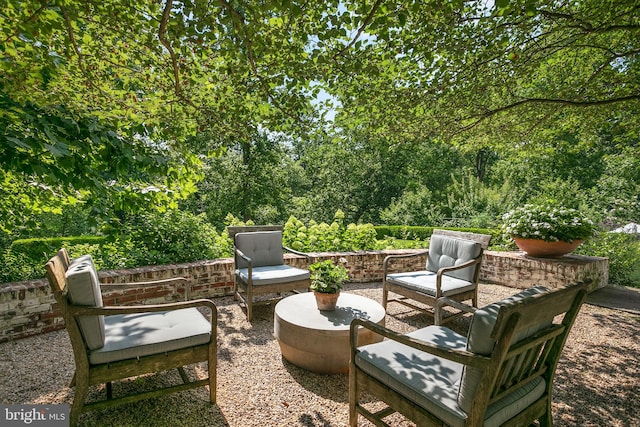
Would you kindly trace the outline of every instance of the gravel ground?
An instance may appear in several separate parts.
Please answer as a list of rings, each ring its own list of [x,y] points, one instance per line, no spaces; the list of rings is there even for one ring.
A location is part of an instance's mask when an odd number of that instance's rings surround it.
[[[207,389],[200,388],[110,409],[85,413],[81,418],[81,425],[94,426],[325,426],[346,426],[348,422],[348,375],[316,375],[299,368],[282,359],[278,345],[273,336],[273,306],[256,307],[254,323],[249,324],[239,306],[229,297],[214,299],[218,309],[218,401],[216,405],[209,405]],[[608,308],[584,305],[569,338],[559,365],[554,386],[553,416],[557,426],[640,426],[640,316]],[[72,403],[73,389],[68,388],[74,369],[72,352],[65,330],[12,342],[0,344],[0,403]],[[429,318],[398,304],[391,304],[386,326],[401,333],[431,324]],[[179,381],[179,375],[174,371],[114,384],[114,395],[131,388],[146,387]],[[485,305],[515,293],[516,289],[493,285],[480,285],[480,306]],[[381,301],[381,290],[378,284],[348,285],[345,290]],[[203,376],[207,365],[192,365],[186,371],[192,376]],[[449,326],[465,334],[469,319],[460,319]],[[411,426],[396,414],[391,420],[394,426]],[[93,387],[90,398],[102,398],[104,390],[99,387]],[[362,417],[359,426],[370,426]]]

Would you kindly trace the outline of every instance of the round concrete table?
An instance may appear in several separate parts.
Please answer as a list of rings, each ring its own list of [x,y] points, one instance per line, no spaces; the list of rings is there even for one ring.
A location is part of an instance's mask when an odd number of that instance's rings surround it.
[[[349,338],[351,321],[357,318],[364,318],[381,325],[385,323],[385,310],[379,303],[364,296],[341,292],[335,311],[322,311],[318,310],[313,292],[307,292],[288,297],[282,300],[275,306],[274,325],[274,335],[278,341],[284,358],[295,365],[317,373],[347,373],[349,368],[350,348]],[[381,341],[382,337],[360,327],[358,344],[363,345]]]

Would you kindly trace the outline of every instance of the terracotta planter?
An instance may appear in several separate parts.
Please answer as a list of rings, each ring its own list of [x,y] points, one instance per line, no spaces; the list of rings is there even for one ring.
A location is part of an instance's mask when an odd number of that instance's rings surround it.
[[[570,243],[562,241],[550,242],[542,240],[513,237],[516,244],[521,250],[531,257],[550,258],[558,258],[570,253],[578,247],[584,240],[575,240]]]
[[[325,293],[314,291],[315,296],[317,305],[319,310],[324,311],[331,311],[335,310],[337,302],[340,292],[334,293]]]

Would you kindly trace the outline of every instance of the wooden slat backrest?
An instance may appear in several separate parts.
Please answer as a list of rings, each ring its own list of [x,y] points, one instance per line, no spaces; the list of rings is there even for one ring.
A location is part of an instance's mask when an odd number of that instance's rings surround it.
[[[66,286],[66,272],[69,266],[70,262],[66,249],[60,249],[55,256],[48,261],[45,267],[48,280],[57,302],[61,305],[61,309],[67,305],[66,294],[67,291]]]
[[[535,295],[522,300],[511,303],[500,308],[495,326],[491,336],[498,341],[492,357],[499,363],[494,371],[495,379],[492,385],[482,383],[478,395],[488,392],[488,404],[495,402],[516,389],[543,375],[549,390],[553,380],[552,376],[568,334],[586,295],[587,282],[547,293]],[[514,339],[519,334],[546,322],[547,326],[538,330],[515,344]]]
[[[462,239],[469,240],[480,243],[484,251],[488,248],[492,236],[483,234],[467,232],[456,231],[452,230],[434,229],[432,235],[439,235],[452,237]]]
[[[502,330],[507,324],[506,320],[516,313],[520,315],[518,323],[517,332],[521,330],[525,330],[548,320],[571,309],[573,303],[576,299],[577,294],[584,290],[584,285],[580,286],[573,286],[555,291],[541,294],[533,295],[527,298],[513,302],[501,307],[499,311],[495,326],[490,336],[495,339],[503,334]]]

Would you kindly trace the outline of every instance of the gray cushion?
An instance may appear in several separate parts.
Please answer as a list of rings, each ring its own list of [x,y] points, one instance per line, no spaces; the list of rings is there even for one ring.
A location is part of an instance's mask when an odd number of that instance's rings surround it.
[[[481,244],[473,241],[438,235],[433,235],[430,240],[426,270],[436,272],[441,268],[458,265],[477,258],[480,254],[482,250]],[[477,265],[445,273],[446,275],[467,281],[473,281],[476,269],[480,265]]]
[[[310,278],[310,271],[302,269],[283,264],[283,265],[268,266],[262,267],[252,268],[252,283],[256,286],[291,282],[301,280],[305,280]],[[248,269],[244,268],[235,271],[240,276],[244,282],[248,282]]]
[[[237,233],[235,236],[235,246],[243,253],[252,260],[252,267],[279,265],[284,264],[283,248],[282,243],[282,231],[265,231],[263,232],[251,232]],[[243,268],[247,267],[247,263],[241,259],[236,259],[237,264],[235,268]]]
[[[387,276],[387,280],[401,285],[407,288],[435,297],[436,295],[436,272],[424,271],[420,271],[397,273],[391,274]],[[471,290],[475,289],[476,285],[468,281],[445,275],[443,275],[441,285],[442,296],[451,296]]]
[[[103,347],[90,352],[89,359],[91,364],[100,364],[150,355],[190,347],[209,342],[211,330],[211,323],[195,308],[172,310],[174,311],[109,316],[105,316],[105,343]]]
[[[98,275],[90,255],[86,255],[72,261],[66,273],[66,278],[68,290],[68,298],[72,304],[77,305],[95,307],[103,307],[103,303],[98,279]],[[105,341],[104,322],[104,316],[99,315],[95,316],[80,316],[78,319],[78,324],[85,341],[86,346],[92,350],[97,349],[103,346]]]
[[[451,426],[464,426],[468,415],[459,405],[457,399],[463,369],[463,365],[425,353],[390,340],[386,340],[380,343],[360,347],[355,360],[356,365],[368,374],[379,380],[417,405],[426,409]],[[517,414],[538,399],[545,392],[545,382],[540,378],[524,386],[491,405],[487,409],[484,425],[488,427],[498,426]],[[429,326],[406,335],[425,341],[431,342],[454,349],[463,350],[467,345],[466,338],[445,327],[437,326]]]
[[[360,347],[356,355],[355,363],[362,370],[398,392],[419,406],[426,408],[449,424],[455,425],[466,418],[466,414],[458,407],[457,402],[458,385],[461,377],[463,368],[461,364],[443,359],[417,350],[390,340],[386,340],[380,343]],[[423,341],[433,342],[456,349],[463,350],[466,346],[466,338],[445,327],[437,326],[430,326],[407,334],[407,335]]]
[[[549,290],[542,286],[536,286],[528,289],[495,303],[491,304],[476,311],[472,317],[467,339],[468,339],[467,351],[483,355],[490,355],[493,350],[495,343],[490,336],[496,321],[500,306],[513,302],[522,300],[537,294],[545,293]],[[466,366],[462,378],[458,400],[460,405],[465,411],[469,411],[471,407],[473,397],[481,379],[482,373],[479,369]],[[514,339],[515,343],[536,332],[538,330],[548,325],[552,320],[552,315],[548,322],[544,322],[529,330],[519,332]]]
[[[488,406],[485,416],[484,427],[497,427],[521,412],[540,398],[544,394],[546,387],[546,382],[540,377],[531,382],[515,390],[498,401]]]

